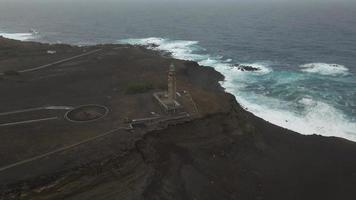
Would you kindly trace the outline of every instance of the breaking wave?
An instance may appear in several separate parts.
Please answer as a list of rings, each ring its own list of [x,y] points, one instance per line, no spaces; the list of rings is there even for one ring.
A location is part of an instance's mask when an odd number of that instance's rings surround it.
[[[322,75],[338,76],[339,75],[347,75],[349,70],[345,66],[337,64],[319,63],[308,63],[310,64],[305,64],[300,66],[301,69],[302,67],[301,71],[310,73],[314,73]]]
[[[306,91],[299,92],[296,98],[292,100],[285,100],[284,98],[295,95],[297,90],[301,88],[308,89],[308,87],[295,86],[297,82],[303,82],[306,76],[296,72],[273,71],[268,62],[240,63],[240,65],[250,66],[259,69],[258,71],[242,71],[235,67],[233,59],[208,54],[206,50],[198,45],[199,41],[172,40],[152,37],[151,38],[118,40],[120,44],[143,45],[150,49],[166,52],[178,59],[194,61],[198,62],[201,66],[209,66],[214,68],[225,76],[225,80],[221,82],[222,87],[228,92],[234,95],[239,103],[247,110],[260,117],[274,124],[306,135],[317,134],[327,136],[336,136],[345,138],[356,141],[356,123],[349,121],[343,112],[320,99],[316,100],[315,97],[307,96],[300,98]],[[303,71],[313,73],[318,73],[324,75],[346,74],[348,70],[344,66],[318,63],[314,63],[301,66]]]
[[[232,59],[228,58],[228,59],[223,60],[223,56],[214,56],[206,54],[206,50],[198,45],[200,43],[197,41],[176,40],[162,39],[164,38],[149,37],[151,38],[135,39],[128,39],[120,40],[119,43],[135,45],[140,45],[147,46],[147,48],[155,50],[167,52],[171,54],[175,58],[184,60],[195,61],[204,66],[208,66],[220,69],[229,71],[233,73],[242,73],[238,69],[233,67]],[[262,63],[240,63],[242,64],[251,66],[260,70],[255,73],[264,74],[273,71]]]
[[[22,41],[26,41],[33,40],[37,38],[37,35],[34,33],[6,33],[0,32],[0,36],[4,37],[4,38],[16,40]]]
[[[287,108],[291,106],[289,102],[285,102],[274,99],[269,99],[265,97],[260,98],[266,100],[266,104],[259,104],[251,102],[241,97],[237,97],[237,99],[242,105],[246,106],[249,111],[262,118],[274,124],[306,135],[315,134],[326,136],[333,136],[342,137],[351,140],[356,141],[356,137],[355,132],[356,128],[356,124],[348,121],[344,114],[330,105],[321,101],[316,101],[309,97],[305,97],[298,101],[297,104],[303,107],[303,111],[297,112]]]

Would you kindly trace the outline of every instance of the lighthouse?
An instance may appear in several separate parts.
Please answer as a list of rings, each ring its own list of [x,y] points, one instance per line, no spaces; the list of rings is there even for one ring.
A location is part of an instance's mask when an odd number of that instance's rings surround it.
[[[168,75],[168,88],[167,95],[169,103],[169,104],[174,105],[175,105],[176,99],[176,70],[174,64],[171,64],[169,68]]]
[[[175,114],[174,113],[183,108],[183,106],[179,103],[178,99],[179,101],[180,96],[177,97],[176,68],[174,64],[169,65],[168,74],[168,87],[166,91],[156,92],[153,95],[154,97],[167,113]]]

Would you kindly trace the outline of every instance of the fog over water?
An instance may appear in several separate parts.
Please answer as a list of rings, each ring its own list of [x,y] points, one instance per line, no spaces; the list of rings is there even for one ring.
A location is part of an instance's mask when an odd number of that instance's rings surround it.
[[[95,0],[0,0],[0,34],[19,39],[26,39],[53,43],[58,42],[77,44],[120,43],[143,44],[154,43],[160,45],[157,49],[172,52],[176,58],[192,60],[214,68],[225,75],[226,81],[221,84],[235,96],[242,105],[255,114],[275,124],[306,134],[320,134],[328,136],[339,136],[356,141],[356,1],[340,0],[295,1],[289,0],[233,0],[211,1],[195,0],[191,1],[159,0],[148,1],[140,0],[105,0],[101,1]],[[236,63],[249,65],[259,68],[259,72],[241,72],[232,67]]]

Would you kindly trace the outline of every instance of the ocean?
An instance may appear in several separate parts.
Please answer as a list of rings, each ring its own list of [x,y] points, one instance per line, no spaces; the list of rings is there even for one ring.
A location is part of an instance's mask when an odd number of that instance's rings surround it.
[[[221,84],[227,92],[232,93],[243,107],[258,116],[270,122],[306,135],[315,134],[342,137],[356,142],[356,2],[304,2],[264,1],[258,2],[238,1],[198,2],[147,1],[139,2],[134,0],[130,2],[106,0],[94,2],[81,0],[73,1],[4,1],[0,1],[0,35],[14,39],[56,43],[68,43],[78,45],[87,45],[103,43],[121,43],[143,45],[156,44],[153,49],[170,52],[175,58],[195,61],[204,66],[214,68],[225,76],[225,80]],[[248,65],[260,69],[254,72],[237,70],[236,64]]]

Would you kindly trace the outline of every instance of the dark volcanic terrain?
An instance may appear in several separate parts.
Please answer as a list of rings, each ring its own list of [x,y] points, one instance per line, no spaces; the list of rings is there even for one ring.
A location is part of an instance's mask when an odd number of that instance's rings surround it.
[[[352,200],[356,199],[356,143],[336,137],[305,136],[271,124],[242,109],[233,96],[224,92],[218,82],[224,78],[212,68],[202,67],[195,63],[173,59],[142,47],[118,45],[102,45],[83,47],[64,45],[54,45],[8,40],[0,37],[0,121],[0,200],[20,199],[55,200],[70,199],[74,200],[159,199],[177,199],[192,200],[209,199],[304,200]],[[195,103],[199,113],[184,121],[175,121],[137,128],[129,129],[127,123],[129,119],[166,115],[152,97],[152,92],[166,90],[168,65],[176,64],[178,91],[188,91]],[[69,110],[83,105],[99,105],[107,107],[109,111],[103,118],[85,123],[77,123],[66,120],[65,113]],[[55,62],[78,55],[82,56],[63,62]],[[56,54],[48,54],[47,50],[56,51]]]

